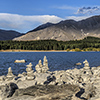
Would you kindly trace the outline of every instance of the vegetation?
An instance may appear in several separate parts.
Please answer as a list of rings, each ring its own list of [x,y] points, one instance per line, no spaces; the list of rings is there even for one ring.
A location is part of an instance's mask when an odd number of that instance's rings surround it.
[[[82,39],[84,40],[76,40],[63,42],[63,41],[50,40],[46,40],[30,41],[13,41],[9,40],[5,41],[0,41],[0,50],[9,50],[13,49],[12,50],[14,49],[19,50],[17,49],[26,50],[60,50],[75,51],[100,51],[100,38],[92,37],[88,37],[86,38]]]

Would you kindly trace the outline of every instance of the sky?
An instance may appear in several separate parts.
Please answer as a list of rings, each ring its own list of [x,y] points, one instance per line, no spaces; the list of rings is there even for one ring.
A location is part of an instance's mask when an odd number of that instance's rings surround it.
[[[0,0],[0,29],[9,30],[14,30],[23,33],[25,33],[31,30],[32,30],[38,26],[42,24],[44,24],[48,22],[55,23],[57,23],[61,21],[61,20],[65,20],[72,19],[77,21],[88,18],[89,17],[96,15],[100,15],[100,0]]]

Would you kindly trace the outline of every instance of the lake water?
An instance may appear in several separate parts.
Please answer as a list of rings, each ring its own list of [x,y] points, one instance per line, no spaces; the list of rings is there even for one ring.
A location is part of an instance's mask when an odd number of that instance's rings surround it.
[[[89,61],[90,65],[90,67],[99,66],[100,66],[100,52],[0,52],[0,75],[6,75],[9,67],[11,67],[14,74],[17,75],[19,73],[21,73],[25,71],[26,69],[26,65],[30,63],[30,61],[33,65],[33,69],[35,70],[35,66],[41,58],[42,62],[43,61],[43,57],[46,56],[47,56],[49,67],[50,71],[61,70],[66,70],[71,68],[71,69],[76,67],[79,68],[83,67],[83,63],[81,66],[75,66],[76,63],[80,62],[82,63],[86,58]],[[24,63],[14,63],[14,62],[16,59],[20,60],[22,59],[24,59],[28,62]]]

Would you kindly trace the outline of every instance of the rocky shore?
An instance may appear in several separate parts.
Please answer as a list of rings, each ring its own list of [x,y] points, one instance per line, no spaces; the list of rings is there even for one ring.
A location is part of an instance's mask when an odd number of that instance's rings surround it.
[[[84,63],[84,67],[80,69],[74,68],[74,69],[55,71],[51,72],[49,71],[48,62],[48,61],[45,55],[44,57],[43,61],[43,65],[41,59],[35,67],[36,72],[32,69],[32,65],[30,62],[28,66],[27,64],[26,72],[21,73],[23,74],[18,74],[18,76],[16,76],[14,75],[12,70],[10,66],[8,69],[8,74],[5,76],[0,76],[0,100],[100,100],[100,67],[89,67],[89,63],[86,59],[83,63]]]

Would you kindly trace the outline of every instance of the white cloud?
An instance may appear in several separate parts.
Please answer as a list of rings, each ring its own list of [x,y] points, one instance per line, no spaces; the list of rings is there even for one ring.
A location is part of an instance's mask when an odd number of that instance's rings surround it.
[[[100,13],[100,6],[95,6],[93,7],[83,7],[78,9],[76,14],[87,14]]]
[[[30,16],[26,16],[15,14],[1,13],[0,14],[0,28],[7,29],[12,29],[23,32],[31,30],[38,25],[41,24],[48,23],[46,22],[56,23],[62,20],[63,19],[54,15],[44,15]]]
[[[92,16],[67,16],[66,19],[72,19],[76,21],[79,21],[90,17]]]
[[[68,19],[72,19],[77,21],[88,18],[89,17],[91,17],[91,15],[87,16],[83,15],[85,16],[75,16],[77,15],[72,16],[68,16],[65,18],[61,18],[57,16],[53,15],[41,15],[33,16],[35,15],[31,16],[27,16],[15,14],[4,13],[0,13],[0,29],[17,30],[15,31],[23,32],[27,32],[42,24],[49,22],[53,23],[57,23],[62,20]]]

